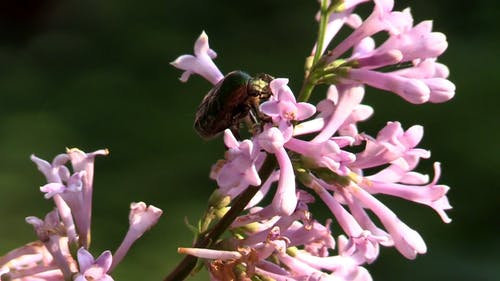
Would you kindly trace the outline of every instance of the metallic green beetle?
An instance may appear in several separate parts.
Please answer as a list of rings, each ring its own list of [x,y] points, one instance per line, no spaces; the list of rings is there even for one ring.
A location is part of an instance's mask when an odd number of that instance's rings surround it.
[[[244,72],[236,70],[229,73],[208,92],[203,99],[197,110],[194,124],[194,128],[201,137],[205,139],[210,139],[229,127],[237,136],[240,123],[244,118],[249,117],[253,125],[261,125],[260,122],[267,122],[271,119],[259,111],[259,104],[263,101],[267,101],[272,94],[268,84],[275,78],[265,74],[259,74],[255,78]]]

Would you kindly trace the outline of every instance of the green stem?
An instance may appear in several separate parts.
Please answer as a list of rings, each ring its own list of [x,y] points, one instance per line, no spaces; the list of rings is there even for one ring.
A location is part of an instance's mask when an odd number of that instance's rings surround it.
[[[199,248],[209,248],[213,242],[217,241],[219,238],[242,212],[248,203],[255,195],[260,188],[261,187],[249,186],[241,195],[234,199],[234,203],[229,210],[213,228],[205,233],[200,235],[192,247]],[[167,277],[165,277],[164,281],[180,281],[186,279],[197,264],[198,258],[194,256],[187,255]],[[276,166],[276,161],[274,155],[268,155],[259,173],[260,177],[265,179],[269,177]]]
[[[309,75],[305,80],[301,89],[299,93],[298,100],[300,102],[307,102],[315,86],[316,85],[312,82],[310,82],[310,73]]]
[[[313,78],[315,74],[315,70],[317,66],[318,61],[321,59],[324,42],[325,37],[326,29],[328,22],[329,16],[332,12],[328,5],[328,0],[322,0],[320,10],[320,16],[318,32],[318,36],[316,48],[310,70],[307,74],[302,87],[299,94],[298,99],[299,102],[307,102],[315,86],[315,82]]]
[[[319,24],[318,37],[316,49],[312,65],[314,66],[319,60],[322,55],[322,53],[327,24],[330,13],[328,8],[328,0],[322,0],[320,10],[320,19]]]

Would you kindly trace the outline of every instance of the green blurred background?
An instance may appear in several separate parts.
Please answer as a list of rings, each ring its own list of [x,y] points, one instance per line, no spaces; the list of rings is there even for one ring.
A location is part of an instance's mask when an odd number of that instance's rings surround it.
[[[23,221],[26,216],[35,215],[41,217],[52,207],[37,189],[45,181],[29,158],[31,153],[48,160],[68,147],[78,147],[86,151],[109,147],[111,155],[96,162],[92,252],[96,255],[106,249],[116,249],[127,229],[129,202],[144,201],[162,208],[165,212],[158,225],[140,239],[114,274],[115,280],[161,280],[182,257],[176,253],[177,246],[190,246],[191,234],[184,225],[184,216],[194,222],[204,210],[206,199],[215,186],[207,177],[211,165],[222,156],[223,146],[220,138],[210,142],[202,141],[192,129],[194,110],[211,85],[199,77],[192,77],[187,85],[177,80],[181,73],[168,64],[179,55],[192,52],[193,43],[203,29],[209,34],[211,47],[218,52],[217,64],[224,73],[239,68],[251,73],[266,72],[279,77],[291,77],[290,85],[296,92],[300,86],[304,57],[309,53],[315,37],[316,25],[313,19],[317,9],[316,1],[289,0],[219,1],[116,1],[9,0],[0,2],[0,211],[2,218],[0,229],[0,254],[35,239],[31,228]],[[440,182],[451,186],[449,198],[454,208],[450,214],[454,221],[446,226],[431,209],[398,200],[382,199],[406,222],[421,233],[428,245],[428,253],[409,262],[392,249],[382,249],[380,259],[368,267],[375,280],[500,280],[499,186],[497,177],[500,166],[499,141],[498,88],[499,64],[498,7],[495,1],[398,1],[398,10],[410,5],[416,21],[434,19],[434,29],[446,33],[450,49],[439,59],[451,68],[451,79],[457,86],[456,98],[445,104],[408,105],[395,95],[369,90],[365,102],[375,107],[375,115],[362,129],[373,134],[389,120],[399,120],[406,128],[414,124],[425,125],[425,136],[421,147],[433,150],[432,159],[421,163],[421,171],[431,171],[433,160],[442,162],[443,174]],[[207,280],[205,271],[191,280]]]

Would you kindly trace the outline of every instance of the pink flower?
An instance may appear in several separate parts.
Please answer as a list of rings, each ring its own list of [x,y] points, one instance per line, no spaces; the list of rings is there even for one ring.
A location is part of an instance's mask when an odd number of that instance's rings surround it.
[[[389,73],[385,73],[366,69],[354,69],[354,68],[349,71],[349,79],[356,82],[369,85],[373,87],[393,92],[397,94],[407,101],[415,104],[419,104],[427,102],[430,96],[430,90],[425,83],[417,79],[408,78]]]
[[[250,140],[246,140],[239,142],[233,135],[231,131],[228,128],[224,133],[224,142],[227,148],[225,155],[225,159],[221,161],[212,168],[212,178],[216,180],[220,188],[220,192],[225,195],[231,196],[232,198],[236,197],[239,193],[249,185],[257,186],[261,184],[261,180],[257,172],[265,158],[265,154],[259,151],[261,149]]]
[[[57,211],[54,210],[48,213],[43,220],[32,216],[26,218],[26,222],[33,226],[38,237],[52,257],[55,265],[60,269],[65,278],[69,278],[75,270],[76,263],[70,254],[70,251],[65,229],[58,216]]]
[[[435,59],[427,59],[423,60],[419,60],[415,62],[413,67],[406,68],[392,72],[393,73],[407,78],[418,79],[424,83],[430,88],[429,101],[433,103],[441,103],[450,100],[455,94],[455,86],[453,83],[446,79],[449,75],[449,69],[444,65],[436,62]]]
[[[426,252],[427,248],[421,236],[414,230],[410,228],[405,224],[388,208],[362,188],[355,185],[350,185],[350,193],[354,196],[367,208],[373,211],[390,234],[396,248],[402,255],[409,259],[414,259],[417,254],[422,254]]]
[[[273,94],[273,98],[261,104],[260,109],[262,112],[271,117],[275,123],[280,124],[284,122],[289,125],[293,121],[299,121],[307,119],[315,113],[315,107],[311,104],[303,102],[297,103],[295,98],[292,92],[288,86],[288,79],[282,78],[275,79],[270,83],[270,87]]]
[[[49,183],[59,183],[66,180],[70,177],[70,173],[68,169],[64,164],[70,160],[67,154],[61,154],[57,155],[51,163],[39,158],[32,154],[30,158],[36,164],[38,168],[44,175]]]
[[[92,204],[93,180],[93,170],[95,157],[99,155],[106,155],[110,152],[106,149],[99,150],[91,153],[86,153],[78,149],[68,149],[66,154],[61,154],[55,157],[51,164],[33,155],[31,157],[32,161],[36,164],[39,170],[46,176],[48,183],[40,188],[45,194],[45,198],[53,198],[62,219],[68,229],[68,234],[71,241],[77,238],[77,233],[81,244],[88,247],[90,239],[91,208]],[[64,165],[70,161],[74,173],[71,174],[70,169]]]
[[[181,82],[186,82],[191,74],[195,73],[203,77],[214,85],[218,82],[223,79],[224,76],[213,62],[212,59],[216,59],[216,52],[209,48],[208,38],[207,34],[203,31],[197,40],[194,46],[194,55],[183,55],[179,57],[171,63],[175,67],[181,69],[185,71],[180,78]]]
[[[321,115],[325,120],[325,124],[319,134],[314,137],[313,142],[323,142],[331,138],[335,132],[347,124],[350,117],[352,117],[356,110],[359,106],[364,96],[364,88],[359,85],[353,84],[351,85],[331,86],[328,93],[328,97],[323,106],[320,104],[322,111]],[[326,101],[330,100],[330,102]]]
[[[159,219],[163,212],[162,210],[152,205],[147,206],[144,202],[140,202],[136,203],[131,203],[130,207],[129,222],[129,228],[125,237],[117,250],[115,251],[113,261],[111,265],[108,269],[109,272],[113,271],[126,255],[133,243],[139,238],[147,231],[158,222]]]
[[[364,96],[365,90],[361,85],[341,85],[338,87],[332,84],[328,89],[327,98],[319,102],[317,106],[319,113],[315,119],[297,124],[294,128],[293,136],[298,136],[318,132],[320,133],[314,139],[315,142],[321,142],[329,139],[336,133],[343,136],[350,136],[354,138],[356,143],[358,140],[358,134],[357,123],[368,119],[373,113],[373,108],[367,105],[360,104]]]
[[[364,189],[373,194],[381,193],[399,197],[411,201],[432,207],[440,216],[445,223],[450,223],[451,220],[444,211],[452,208],[449,203],[447,197],[445,196],[449,189],[449,187],[445,185],[438,185],[437,181],[440,175],[440,164],[436,162],[434,166],[435,172],[435,176],[431,183],[422,186],[418,185],[401,184],[390,182],[395,178],[393,177],[385,181],[380,176],[376,177],[372,177],[368,176],[367,179],[371,179],[368,184],[362,184]],[[403,176],[400,177],[404,180]]]
[[[398,50],[402,55],[400,62],[405,62],[417,59],[435,58],[441,55],[446,49],[448,45],[444,34],[439,32],[432,32],[432,21],[423,21],[415,26],[407,29],[397,34],[392,35],[381,45],[376,49],[375,53],[383,53],[394,50]]]
[[[373,280],[363,265],[372,263],[377,259],[381,246],[394,247],[406,258],[411,259],[427,251],[427,246],[419,233],[406,224],[375,195],[380,194],[394,196],[431,207],[438,213],[444,222],[451,222],[445,211],[451,208],[446,195],[449,187],[438,183],[441,170],[438,162],[434,165],[435,175],[433,179],[414,170],[422,158],[430,158],[430,151],[417,147],[423,136],[423,126],[415,125],[405,130],[399,122],[389,122],[373,137],[358,130],[358,123],[367,120],[374,112],[373,107],[362,104],[366,85],[395,93],[412,104],[443,102],[453,98],[456,86],[448,80],[449,72],[445,65],[438,63],[437,59],[447,48],[446,35],[432,30],[432,21],[425,21],[415,25],[409,9],[393,12],[394,0],[374,0],[372,13],[365,19],[354,13],[355,8],[368,0],[348,0],[344,1],[322,1],[319,16],[322,42],[316,42],[311,57],[307,58],[305,80],[299,96],[300,101],[307,101],[316,85],[329,84],[327,96],[316,105],[297,101],[285,78],[274,79],[268,84],[273,95],[259,105],[260,112],[271,118],[262,118],[260,130],[249,139],[236,139],[230,130],[226,130],[224,140],[227,150],[224,158],[212,167],[211,177],[217,181],[220,194],[234,198],[246,191],[249,185],[260,187],[251,200],[245,202],[245,209],[229,226],[229,235],[219,240],[216,249],[179,248],[179,252],[206,259],[211,280],[244,280],[269,278],[280,281],[308,280],[365,281]],[[173,64],[186,71],[180,79],[185,80],[192,73],[198,73],[215,84],[223,77],[210,59],[216,57],[209,48],[206,35],[202,34],[195,45],[195,56],[181,56]],[[330,210],[332,216],[323,225],[314,219],[310,210],[317,199]],[[259,171],[267,156],[277,159],[277,167],[272,171],[265,170],[267,178],[260,178]],[[354,29],[344,40],[333,40],[343,26]],[[379,43],[374,38],[382,32],[386,39]],[[336,41],[341,42],[330,48],[330,44]]]
[[[285,147],[302,155],[310,158],[314,163],[320,167],[326,167],[332,171],[340,175],[346,175],[350,172],[348,165],[355,160],[355,155],[349,152],[340,149],[348,144],[353,143],[353,139],[349,137],[337,137],[320,143],[303,141],[292,137],[285,145]]]
[[[385,237],[379,237],[372,235],[370,231],[363,229],[352,215],[344,209],[340,203],[323,187],[317,183],[313,183],[313,188],[334,215],[337,221],[349,238],[347,240],[343,235],[339,240],[339,252],[345,256],[352,256],[358,265],[362,264],[366,262],[371,263],[378,257],[379,249],[379,242],[384,241]]]
[[[33,280],[55,280],[59,281],[64,279],[62,271],[58,269],[57,265],[54,263],[54,259],[45,246],[41,241],[34,241],[11,251],[0,258],[0,276],[8,280],[20,280],[24,281]]]
[[[274,126],[266,129],[257,137],[260,145],[266,151],[275,155],[279,166],[280,172],[279,180],[277,190],[272,202],[272,205],[279,214],[288,215],[294,211],[297,204],[297,197],[295,193],[295,176],[292,165],[284,146],[285,138],[282,132]]]
[[[77,252],[79,267],[79,273],[74,280],[77,281],[86,281],[90,280],[97,281],[113,281],[113,278],[109,275],[107,273],[110,268],[112,261],[112,255],[110,251],[104,251],[96,260],[85,248],[81,247]]]
[[[391,72],[383,72],[375,69],[387,66],[396,65],[405,62],[412,62],[415,67],[423,61],[434,60],[444,52],[448,45],[444,34],[437,32],[432,32],[432,21],[424,21],[414,26],[412,17],[409,9],[399,12],[392,11],[393,1],[375,1],[375,7],[371,15],[363,21],[359,18],[349,24],[356,28],[349,36],[335,47],[326,57],[326,62],[335,65],[335,61],[349,49],[353,47],[353,53],[339,69],[335,72],[342,83],[349,84],[354,83],[364,84],[395,93],[411,103],[418,104],[429,102],[437,103],[446,101],[454,97],[455,85],[445,78],[449,75],[437,76],[432,69],[425,69],[425,77],[420,77],[404,75],[405,69]],[[337,32],[347,19],[352,18],[353,9],[347,9],[339,14],[333,13],[327,28],[327,43],[332,39],[331,34]],[[385,30],[389,35],[387,40],[377,47],[371,36]]]
[[[386,126],[381,130],[379,132],[376,139],[372,139],[367,137],[365,150],[356,155],[356,160],[351,166],[361,169],[374,167],[386,164],[394,161],[400,158],[416,157],[419,158],[426,158],[430,157],[430,153],[426,150],[415,148],[415,146],[419,143],[423,136],[423,128],[420,126],[414,126],[410,128],[405,132],[402,128],[400,122],[388,122]]]

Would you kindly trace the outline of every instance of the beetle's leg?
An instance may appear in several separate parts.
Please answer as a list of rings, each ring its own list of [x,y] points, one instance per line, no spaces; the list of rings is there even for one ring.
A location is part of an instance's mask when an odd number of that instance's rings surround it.
[[[239,134],[240,128],[241,123],[244,122],[249,130],[250,131],[252,130],[253,124],[253,120],[250,120],[249,114],[250,108],[245,102],[244,104],[240,104],[232,113],[231,125],[229,127],[233,134],[237,139],[241,139]]]
[[[263,127],[265,123],[269,123],[273,120],[268,116],[262,113],[259,108],[260,103],[260,99],[257,97],[255,97],[248,100],[250,108],[249,111],[249,116],[253,124],[252,128],[252,132],[254,135],[263,131]]]
[[[249,111],[248,115],[249,119],[248,117],[248,122],[252,122],[250,123],[255,124],[259,123],[259,120],[257,115],[256,114],[254,109],[252,107]]]

